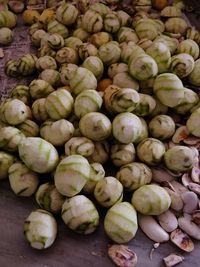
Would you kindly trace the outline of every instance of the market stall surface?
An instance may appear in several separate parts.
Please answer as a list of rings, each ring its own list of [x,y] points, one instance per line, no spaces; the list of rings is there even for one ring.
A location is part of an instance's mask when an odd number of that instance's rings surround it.
[[[1,214],[0,219],[0,267],[82,267],[106,267],[115,266],[107,256],[108,244],[112,243],[105,234],[103,228],[103,222],[101,221],[100,225],[96,232],[87,236],[77,234],[69,230],[62,221],[61,219],[58,219],[58,235],[54,244],[46,250],[40,251],[31,248],[28,243],[27,243],[23,234],[23,224],[25,219],[29,214],[30,212],[38,207],[33,197],[29,198],[19,198],[10,190],[8,181],[1,181],[0,194],[0,210]],[[184,261],[179,265],[182,267],[196,267],[200,266],[200,246],[199,242],[195,242],[195,248],[193,252],[189,253],[184,253],[170,242],[161,245],[152,253],[152,260],[150,257],[150,253],[153,247],[154,242],[150,240],[140,231],[138,231],[134,239],[128,243],[129,247],[135,251],[138,257],[138,262],[137,267],[157,267],[164,266],[162,258],[167,256],[171,253],[177,253],[185,257]]]

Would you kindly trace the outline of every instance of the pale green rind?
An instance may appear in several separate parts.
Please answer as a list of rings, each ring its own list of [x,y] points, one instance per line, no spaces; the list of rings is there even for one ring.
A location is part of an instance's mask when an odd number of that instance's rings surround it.
[[[8,172],[9,168],[14,162],[16,160],[14,156],[6,152],[2,151],[0,151],[0,180],[5,179],[8,177]]]
[[[152,78],[156,76],[158,72],[158,67],[156,61],[150,56],[146,54],[142,54],[130,59],[129,64],[129,72],[135,79],[140,80],[146,80]],[[142,73],[141,71],[142,68]]]
[[[97,210],[94,205],[88,198],[83,195],[79,195],[71,198],[65,201],[62,207],[62,218],[65,224],[72,230],[78,233],[85,234],[90,234],[95,231],[98,226],[99,222],[99,215]]]
[[[7,127],[0,128],[0,148],[1,148],[6,151],[13,152],[17,152],[18,150],[18,146],[25,137],[25,135],[18,129],[14,127],[10,126],[5,126]]]
[[[119,61],[121,53],[121,51],[120,47],[115,44],[111,42],[108,42],[100,47],[98,51],[98,55],[99,57],[105,65],[110,65]]]
[[[27,137],[22,140],[18,146],[19,151],[19,155],[22,160],[26,165],[28,167],[32,170],[39,173],[46,173],[51,171],[55,169],[58,163],[58,153],[54,146],[48,142],[41,138],[37,137]]]
[[[200,122],[200,108],[197,109],[191,114],[186,123],[187,128],[189,132],[190,133],[195,136],[198,137],[200,137],[200,126],[199,128]]]
[[[47,99],[46,97],[45,106],[46,110],[50,118],[55,120],[64,119],[68,117],[72,110],[73,102],[74,102],[73,98],[69,92],[63,89],[59,89],[54,92],[48,95]]]
[[[179,146],[179,145],[171,148],[166,151],[164,157],[164,162],[167,167],[168,168],[173,171],[176,172],[183,172],[188,171],[194,166],[195,160],[195,156],[193,151],[191,148],[184,146]]]
[[[199,76],[200,68],[200,59],[199,59],[195,61],[193,70],[192,71],[189,75],[188,78],[189,78],[189,82],[193,85],[198,86],[200,86],[200,74]]]
[[[106,207],[110,207],[117,203],[122,201],[123,195],[123,186],[115,177],[109,176],[103,179],[99,180],[96,185],[94,191],[94,196],[95,198],[101,206]]]
[[[134,161],[135,159],[136,153],[134,145],[132,143],[125,145],[116,143],[116,144],[111,145],[110,153],[110,157],[112,161],[112,163],[116,166],[121,166],[129,163]]]
[[[32,248],[39,249],[39,250],[48,248],[49,247],[53,244],[56,238],[57,232],[57,225],[56,221],[52,215],[48,212],[44,210],[40,209],[38,209],[34,211],[30,213],[30,214],[26,219],[24,223],[24,234],[26,239]]]
[[[82,67],[78,67],[75,72],[71,79],[69,79],[69,83],[72,90],[74,94],[78,95],[79,94],[83,91],[86,90],[96,90],[97,86],[97,80],[94,75],[91,71],[87,69]]]
[[[85,115],[90,112],[97,112],[99,111],[101,107],[103,102],[102,98],[97,91],[93,90],[86,90],[82,92],[76,97],[74,104],[74,111],[75,115],[79,118],[83,117]]]
[[[137,149],[137,155],[141,161],[147,164],[148,165],[152,166],[156,165],[160,163],[164,155],[165,151],[165,147],[163,143],[157,139],[153,138],[146,138],[138,144]]]
[[[121,113],[117,115],[114,119],[112,123],[112,131],[114,138],[123,144],[126,144],[133,143],[137,140],[141,133],[142,129],[142,124],[139,118],[135,115],[131,113],[127,112],[123,113]]]
[[[150,168],[146,165],[142,163],[134,162],[132,162],[121,167],[119,171],[117,172],[116,177],[122,184],[127,191],[132,191],[139,188],[140,187],[151,182],[152,177],[152,173]]]
[[[109,119],[103,114],[99,112],[92,112],[88,113],[81,118],[79,122],[79,126],[80,130],[83,135],[84,136],[94,141],[102,141],[108,138],[111,134],[111,123]]]
[[[40,136],[46,140],[47,141],[56,146],[60,146],[65,144],[64,143],[68,141],[73,135],[74,131],[74,127],[72,123],[64,119],[62,119],[55,121],[51,121],[49,120],[42,124],[40,128]]]
[[[144,185],[138,189],[134,192],[132,197],[131,202],[136,209],[138,211],[143,214],[148,215],[157,215],[161,214],[167,210],[169,209],[171,203],[171,199],[169,195],[165,189],[160,186],[152,184],[150,185]]]
[[[65,158],[59,163],[56,169],[54,177],[55,185],[57,189],[61,194],[66,196],[71,197],[79,193],[83,188],[89,178],[90,174],[90,166],[88,162],[83,156],[77,155],[73,155]]]
[[[38,186],[39,182],[39,178],[37,174],[29,169],[30,168],[27,168],[25,164],[18,162],[20,163],[14,163],[9,169],[8,174],[10,186],[12,190],[16,195],[25,197],[29,197],[34,194]]]
[[[116,204],[108,210],[104,220],[104,228],[106,233],[109,237],[111,239],[115,242],[118,243],[124,243],[128,242],[132,239],[133,239],[137,231],[138,227],[137,220],[137,216],[136,212],[134,208],[130,203],[126,202],[121,202],[123,203],[118,203]]]
[[[199,98],[198,94],[192,90],[187,88],[184,88],[184,97],[178,106],[177,105],[174,109],[178,114],[182,114],[184,115],[190,112],[193,112],[193,107],[194,109],[197,104],[198,106]]]
[[[171,117],[167,115],[156,115],[149,123],[149,130],[152,137],[162,140],[168,139],[172,137],[175,131],[175,123]]]

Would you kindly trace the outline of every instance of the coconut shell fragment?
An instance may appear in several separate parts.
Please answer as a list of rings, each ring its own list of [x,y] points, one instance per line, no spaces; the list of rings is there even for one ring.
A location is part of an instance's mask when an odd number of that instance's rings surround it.
[[[200,195],[200,185],[195,183],[189,183],[188,188],[192,191],[194,192],[198,195]]]
[[[190,252],[194,250],[194,244],[193,242],[187,234],[186,234],[181,230],[179,229],[177,229],[173,231],[170,235],[170,239],[172,242],[173,243],[181,249],[186,252]]]
[[[196,183],[200,184],[200,171],[199,167],[196,167],[194,166],[191,171],[191,178],[194,183]]]
[[[132,250],[130,250],[127,246],[121,245],[110,245],[108,249],[108,255],[115,264],[120,267],[135,267],[137,263],[137,257],[136,253]]]
[[[192,214],[192,221],[199,226],[200,226],[200,210],[195,210]]]
[[[0,58],[3,58],[4,57],[4,53],[2,48],[0,48]]]
[[[184,257],[180,255],[173,253],[172,253],[167,256],[168,257],[163,258],[163,260],[165,264],[166,267],[171,267],[177,265],[177,264],[182,262],[184,259]]]

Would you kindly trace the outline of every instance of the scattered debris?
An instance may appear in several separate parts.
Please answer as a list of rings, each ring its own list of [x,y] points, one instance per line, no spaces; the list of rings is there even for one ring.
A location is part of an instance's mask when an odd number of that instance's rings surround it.
[[[3,58],[4,57],[4,53],[2,48],[0,48],[0,58]]]
[[[180,229],[178,229],[174,230],[170,235],[170,238],[173,243],[181,249],[187,252],[190,252],[194,250],[194,244],[192,240],[191,240],[189,236]]]
[[[166,267],[171,267],[176,265],[180,263],[184,260],[184,257],[180,255],[173,253],[172,253],[167,256],[168,257],[163,258],[163,260],[165,264]]]
[[[196,183],[200,183],[200,171],[199,167],[194,166],[192,169],[191,173],[191,177],[192,181]]]
[[[195,210],[192,214],[192,220],[193,220],[195,224],[200,225],[200,210]]]
[[[102,255],[102,253],[101,252],[97,252],[93,251],[92,250],[91,255],[101,257]]]
[[[187,188],[189,184],[190,182],[191,184],[192,180],[189,175],[188,173],[184,173],[182,176],[181,180],[183,185]]]
[[[191,237],[197,240],[200,240],[200,230],[199,226],[192,221],[192,216],[190,214],[184,213],[184,216],[178,218],[178,223],[180,228],[187,234]]]
[[[173,136],[172,139],[173,143],[178,144],[189,136],[189,133],[186,126],[180,126],[176,131]]]
[[[108,249],[108,254],[109,256],[116,265],[120,267],[135,267],[137,263],[137,256],[135,252],[131,250],[126,246],[122,245],[110,245]]]
[[[157,248],[160,246],[160,243],[154,243],[153,247],[156,249]]]
[[[156,248],[157,249],[159,247],[160,243],[155,243],[154,242],[153,247],[150,252],[150,255],[149,256],[151,261],[153,258],[153,254]]]
[[[155,250],[155,248],[152,248],[150,252],[149,258],[150,258],[151,261],[153,258],[153,254]]]
[[[199,195],[200,195],[200,185],[195,183],[189,183],[188,188],[192,191]]]

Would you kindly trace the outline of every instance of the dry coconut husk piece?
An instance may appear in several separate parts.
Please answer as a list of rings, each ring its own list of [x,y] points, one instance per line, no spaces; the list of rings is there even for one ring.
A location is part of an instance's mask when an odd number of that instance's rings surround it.
[[[184,257],[180,255],[173,253],[172,253],[167,256],[168,257],[163,258],[163,260],[165,264],[166,267],[171,267],[177,265],[177,264],[182,262],[184,259]]]
[[[135,267],[137,263],[137,256],[135,252],[131,250],[126,246],[122,245],[118,245],[114,244],[115,245],[110,245],[108,249],[108,255],[117,266],[122,267]]]

